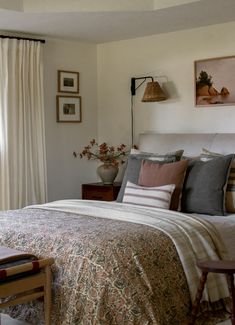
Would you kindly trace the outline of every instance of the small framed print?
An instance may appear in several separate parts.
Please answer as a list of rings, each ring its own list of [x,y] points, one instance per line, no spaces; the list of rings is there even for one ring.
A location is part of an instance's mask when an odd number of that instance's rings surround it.
[[[81,117],[82,112],[81,107],[81,96],[63,96],[57,95],[57,122],[63,122],[78,123],[82,121],[82,115]]]
[[[58,70],[58,92],[71,93],[79,93],[79,72],[75,72],[69,71]]]

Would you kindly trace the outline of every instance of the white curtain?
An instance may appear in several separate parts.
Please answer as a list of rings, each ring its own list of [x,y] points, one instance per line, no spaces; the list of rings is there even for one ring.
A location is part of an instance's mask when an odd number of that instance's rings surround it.
[[[38,203],[44,203],[47,198],[46,166],[45,145],[45,130],[44,121],[43,76],[42,43],[27,40],[5,39],[0,39],[0,210],[15,209],[23,207],[27,205]]]

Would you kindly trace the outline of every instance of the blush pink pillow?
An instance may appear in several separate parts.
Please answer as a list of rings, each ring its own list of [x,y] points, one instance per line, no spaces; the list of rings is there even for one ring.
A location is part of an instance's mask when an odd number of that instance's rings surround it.
[[[164,164],[160,164],[152,162],[147,160],[143,160],[142,163],[139,176],[138,184],[142,186],[150,187],[167,185],[171,184],[175,184],[175,189],[172,196],[170,208],[172,210],[176,210],[176,211],[180,209],[180,201],[182,189],[186,171],[188,165],[188,161],[184,160],[177,162]]]

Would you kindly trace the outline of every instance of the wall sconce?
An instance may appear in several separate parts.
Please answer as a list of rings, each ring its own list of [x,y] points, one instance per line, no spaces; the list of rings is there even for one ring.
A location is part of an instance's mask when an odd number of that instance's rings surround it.
[[[143,76],[145,77],[131,78],[131,93],[132,97],[131,102],[131,144],[133,148],[134,142],[134,128],[133,119],[134,121],[133,114],[133,96],[137,95],[136,94],[136,90],[148,79],[151,79],[151,82],[147,82],[143,97],[141,101],[144,102],[154,102],[163,101],[167,99],[167,98],[166,94],[165,94],[157,81],[154,81],[154,78],[151,76]],[[143,80],[137,87],[136,85],[136,80]]]

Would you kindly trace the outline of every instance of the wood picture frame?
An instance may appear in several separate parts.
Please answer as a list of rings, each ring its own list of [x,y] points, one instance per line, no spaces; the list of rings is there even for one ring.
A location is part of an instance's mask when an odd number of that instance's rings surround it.
[[[58,76],[57,80],[58,86],[58,92],[69,93],[79,93],[79,72],[68,71],[62,70],[58,70]]]
[[[235,104],[235,56],[229,56],[225,57],[210,58],[202,60],[198,60],[194,62],[195,98],[195,106],[199,107],[214,106],[230,106]]]
[[[81,96],[66,96],[58,95],[56,96],[57,108],[57,122],[74,123],[80,123],[82,120],[82,103]]]

